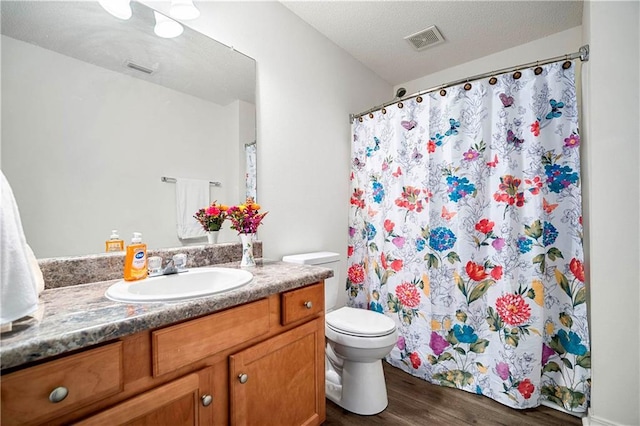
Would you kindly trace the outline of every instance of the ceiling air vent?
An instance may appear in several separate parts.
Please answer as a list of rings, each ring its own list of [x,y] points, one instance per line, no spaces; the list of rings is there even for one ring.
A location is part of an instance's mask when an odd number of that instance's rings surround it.
[[[126,60],[125,63],[124,63],[126,67],[142,72],[148,74],[153,74],[156,70],[152,68],[138,64],[130,60]]]
[[[440,33],[436,26],[431,26],[419,32],[404,38],[406,40],[418,51],[420,51],[444,42],[444,39]]]

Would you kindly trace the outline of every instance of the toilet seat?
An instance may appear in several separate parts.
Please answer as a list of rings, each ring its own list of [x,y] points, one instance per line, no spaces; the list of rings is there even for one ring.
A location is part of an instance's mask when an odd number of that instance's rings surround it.
[[[364,309],[360,309],[348,307],[343,307],[339,309],[328,313],[325,315],[326,327],[338,333],[351,336],[366,338],[371,338],[387,336],[395,332],[396,328],[395,322],[390,318],[382,314]]]

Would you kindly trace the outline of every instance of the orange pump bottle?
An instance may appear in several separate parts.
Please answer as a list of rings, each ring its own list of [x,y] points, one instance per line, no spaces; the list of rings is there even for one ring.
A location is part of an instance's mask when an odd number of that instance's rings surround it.
[[[132,237],[131,244],[126,247],[126,252],[124,270],[124,281],[134,281],[146,278],[148,274],[147,265],[147,248],[146,244],[142,243],[141,234],[137,232],[134,232]]]

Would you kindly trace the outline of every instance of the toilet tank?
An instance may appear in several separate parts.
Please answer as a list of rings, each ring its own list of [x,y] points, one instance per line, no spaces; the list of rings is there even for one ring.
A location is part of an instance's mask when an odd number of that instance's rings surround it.
[[[330,278],[325,279],[325,311],[329,311],[335,307],[337,300],[340,282],[339,272],[340,256],[338,253],[330,252],[317,252],[297,254],[284,256],[282,260],[285,262],[299,264],[314,265],[324,267],[333,270],[334,276]]]

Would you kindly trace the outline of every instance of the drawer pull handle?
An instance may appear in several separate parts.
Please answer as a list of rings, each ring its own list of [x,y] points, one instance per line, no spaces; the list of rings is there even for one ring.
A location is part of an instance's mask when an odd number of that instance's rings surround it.
[[[243,373],[238,375],[238,379],[241,384],[245,384],[248,380],[248,375]]]
[[[304,301],[304,305],[307,309],[311,309],[313,306],[313,305],[312,301],[306,301],[305,303]]]
[[[206,407],[210,405],[212,403],[213,399],[212,395],[206,394],[201,397],[202,405]]]
[[[50,402],[54,403],[58,403],[62,401],[67,397],[68,393],[68,389],[63,386],[59,386],[61,387],[57,387],[50,393],[49,398]]]

